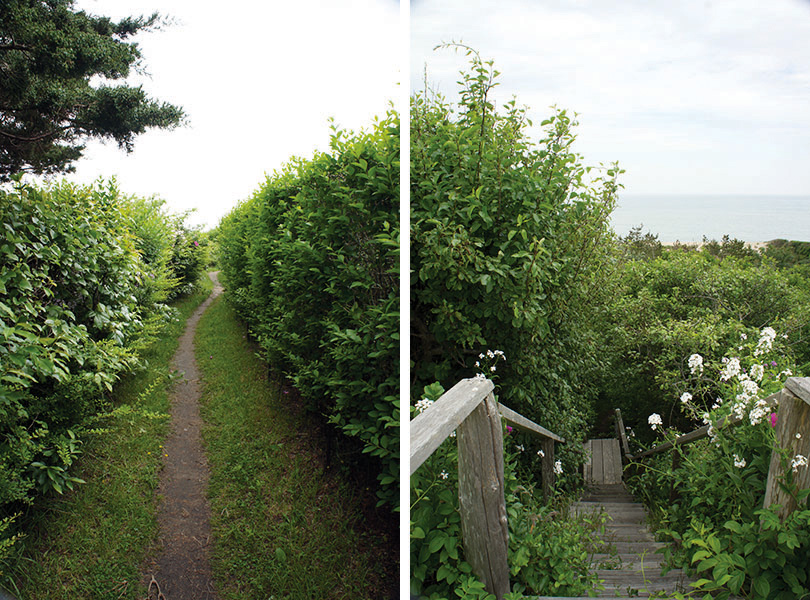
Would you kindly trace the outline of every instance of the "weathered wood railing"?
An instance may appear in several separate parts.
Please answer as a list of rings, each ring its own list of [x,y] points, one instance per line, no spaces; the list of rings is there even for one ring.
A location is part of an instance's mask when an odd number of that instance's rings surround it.
[[[543,453],[542,477],[544,493],[550,493],[554,477],[554,442],[564,443],[564,439],[497,402],[494,396],[494,384],[489,380],[480,378],[462,380],[410,422],[410,475],[414,473],[453,431],[457,431],[459,486],[459,509],[465,558],[490,592],[500,599],[510,591],[508,559],[508,532],[504,485],[502,418],[516,428],[541,437]]]
[[[765,497],[763,505],[766,508],[774,504],[780,505],[779,516],[785,517],[797,508],[797,501],[779,483],[783,475],[785,467],[782,463],[782,454],[792,457],[800,455],[810,459],[810,378],[788,378],[783,389],[765,399],[768,407],[776,412],[775,432],[778,446],[772,451]],[[656,446],[636,455],[630,454],[620,410],[616,408],[616,429],[629,462],[634,462],[667,450],[699,440],[708,436],[710,426],[706,425],[671,441]],[[794,480],[798,490],[810,488],[810,465],[797,469]],[[730,415],[717,426],[721,429],[737,426],[745,419]]]

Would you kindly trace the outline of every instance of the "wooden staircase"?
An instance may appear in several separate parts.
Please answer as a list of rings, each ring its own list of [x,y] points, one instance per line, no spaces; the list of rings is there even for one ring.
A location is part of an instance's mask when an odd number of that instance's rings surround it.
[[[646,525],[646,515],[643,505],[635,501],[621,481],[621,455],[617,439],[586,441],[585,448],[590,457],[584,468],[586,493],[573,507],[578,514],[590,514],[604,512],[607,516],[604,534],[600,538],[607,544],[597,548],[592,560],[592,569],[602,583],[604,590],[596,590],[596,596],[616,598],[637,598],[690,590],[685,574],[679,569],[674,569],[662,576],[662,556],[655,552],[664,547],[664,543],[656,542]],[[551,600],[551,597],[541,596],[537,600]]]

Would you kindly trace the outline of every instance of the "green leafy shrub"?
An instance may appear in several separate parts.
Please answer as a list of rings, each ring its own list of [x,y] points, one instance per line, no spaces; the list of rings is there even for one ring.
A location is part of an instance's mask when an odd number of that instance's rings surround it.
[[[803,342],[810,316],[810,289],[807,284],[767,261],[761,263],[732,256],[718,257],[705,252],[664,250],[660,257],[650,260],[629,260],[619,265],[614,297],[606,304],[607,316],[604,357],[609,366],[601,373],[599,405],[603,411],[621,408],[625,423],[637,431],[646,443],[651,440],[645,419],[652,412],[660,413],[668,419],[667,423],[685,430],[693,423],[677,407],[688,372],[686,360],[693,352],[710,357],[730,347],[740,346],[740,334],[756,337],[763,326],[770,325],[789,337],[780,342],[790,361],[805,362],[808,348]],[[710,406],[720,391],[716,382],[709,382],[700,392]]]
[[[318,154],[310,161],[295,159],[281,172],[274,175],[252,197],[225,217],[218,228],[219,258],[228,290],[228,297],[258,340],[269,363],[292,378],[312,412],[324,414],[345,435],[343,445],[354,442],[352,449],[371,457],[371,467],[380,484],[379,500],[396,506],[399,465],[399,276],[399,115],[392,111],[368,133],[355,134],[334,130],[330,154]]]
[[[582,455],[576,451],[592,412],[595,373],[601,368],[601,299],[611,288],[609,215],[616,201],[618,166],[592,169],[573,151],[575,119],[563,109],[555,112],[543,122],[544,136],[538,144],[531,141],[529,114],[513,100],[496,109],[491,94],[498,72],[473,51],[458,45],[470,55],[470,67],[462,72],[457,103],[451,103],[428,91],[411,97],[411,359],[415,391],[436,380],[448,387],[460,379],[473,376],[479,348],[499,348],[510,358],[501,370],[501,398],[505,404],[571,441],[560,453],[567,471],[575,472]]]
[[[138,353],[175,313],[164,303],[182,281],[171,269],[171,241],[183,218],[167,216],[160,200],[145,200],[121,195],[114,182],[99,182],[90,186],[77,186],[64,182],[42,187],[18,183],[11,191],[0,191],[0,211],[3,227],[0,231],[0,516],[9,515],[35,500],[37,493],[62,493],[81,481],[69,472],[80,451],[84,429],[95,415],[110,409],[109,394],[120,377],[139,368]]]
[[[681,408],[692,422],[699,419],[710,425],[709,438],[674,450],[680,457],[677,468],[673,467],[669,455],[643,464],[640,474],[630,481],[631,487],[653,505],[664,532],[677,542],[676,560],[686,567],[692,567],[699,578],[696,587],[702,591],[719,593],[716,597],[727,598],[731,595],[765,599],[798,598],[810,593],[806,562],[810,547],[808,496],[810,490],[796,490],[791,469],[808,468],[788,455],[780,484],[791,490],[799,502],[799,509],[781,521],[773,508],[762,509],[772,452],[776,442],[772,424],[772,410],[763,399],[782,388],[786,378],[793,375],[793,367],[785,354],[787,341],[768,326],[754,338],[743,334],[737,344],[728,349],[722,361],[705,359],[696,353],[689,357],[689,373],[682,383],[689,390],[680,397]],[[743,418],[738,427],[720,427],[724,420],[731,417]],[[657,430],[663,423],[651,416],[650,421]],[[671,439],[678,433],[670,430],[664,436]],[[673,501],[669,489],[675,489],[677,499]]]

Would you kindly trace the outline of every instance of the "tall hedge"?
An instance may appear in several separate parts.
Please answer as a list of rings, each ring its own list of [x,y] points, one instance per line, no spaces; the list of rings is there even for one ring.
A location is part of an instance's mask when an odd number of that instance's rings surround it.
[[[380,501],[396,506],[399,465],[399,333],[399,222],[399,115],[392,110],[367,133],[357,134],[334,131],[330,153],[318,153],[310,160],[294,160],[221,221],[219,232],[220,259],[229,298],[254,333],[271,366],[291,377],[311,410],[323,414],[347,437],[358,440],[363,453],[373,457],[377,464]]]
[[[138,352],[161,324],[174,315],[165,302],[177,289],[196,280],[200,270],[179,272],[172,267],[173,246],[183,235],[182,218],[167,215],[160,200],[131,198],[121,194],[113,182],[82,187],[64,183],[43,187],[18,184],[10,191],[0,190],[0,213],[3,225],[0,231],[0,516],[32,501],[38,492],[62,492],[76,482],[69,469],[80,449],[81,436],[88,419],[109,407],[111,390],[120,376],[138,367]]]
[[[616,200],[618,166],[590,169],[573,150],[576,120],[564,110],[556,110],[542,123],[543,138],[534,143],[527,111],[512,100],[497,108],[491,97],[498,72],[469,48],[470,67],[462,72],[457,100],[451,103],[427,89],[411,98],[411,357],[414,367],[413,400],[418,400],[423,387],[437,380],[446,388],[485,369],[479,356],[488,350],[505,352],[506,362],[500,362],[494,375],[488,369],[485,374],[499,379],[501,401],[573,441],[583,434],[595,394],[594,373],[600,368],[599,298],[605,294],[609,283],[608,242],[611,236],[607,220]]]

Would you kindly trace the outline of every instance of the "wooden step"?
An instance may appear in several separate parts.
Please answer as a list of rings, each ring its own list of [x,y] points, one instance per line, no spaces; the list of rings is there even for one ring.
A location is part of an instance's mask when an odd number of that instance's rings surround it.
[[[645,568],[659,568],[665,559],[661,554],[646,552],[648,553],[625,553],[621,554],[599,553],[593,555],[592,560],[592,564],[599,569],[625,569],[638,570],[642,567]]]
[[[604,514],[606,519],[597,535],[605,545],[596,545],[590,549],[594,552],[591,563],[593,571],[602,582],[604,590],[594,590],[596,596],[616,598],[646,597],[661,592],[668,593],[690,590],[687,579],[681,570],[669,570],[665,576],[661,574],[664,555],[656,551],[666,548],[667,544],[655,541],[647,526],[648,521],[644,507],[634,499],[622,483],[602,484],[590,484],[580,501],[574,504],[573,511],[577,515]]]

